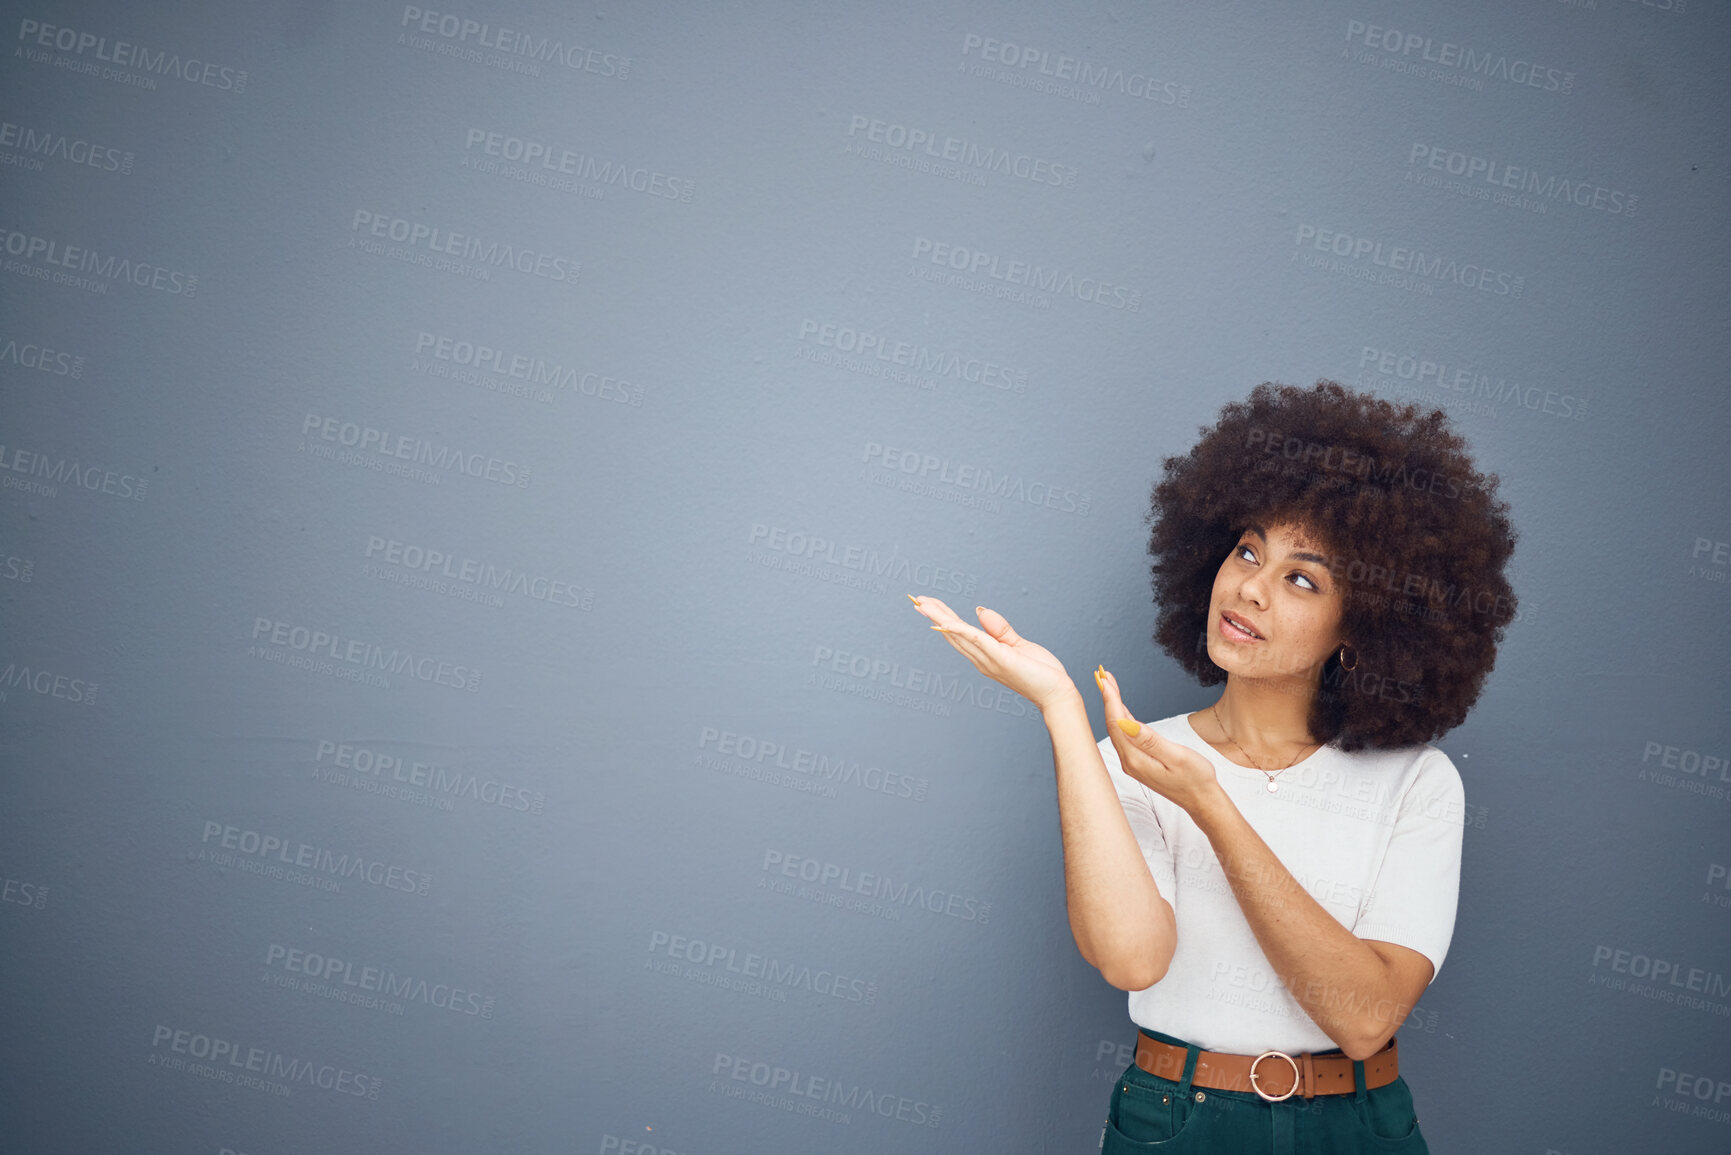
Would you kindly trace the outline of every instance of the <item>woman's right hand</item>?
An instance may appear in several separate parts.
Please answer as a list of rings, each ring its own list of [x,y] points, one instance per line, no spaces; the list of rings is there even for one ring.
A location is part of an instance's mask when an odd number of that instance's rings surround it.
[[[1000,613],[985,607],[976,607],[982,628],[968,624],[943,602],[935,597],[909,595],[920,613],[930,619],[955,649],[963,654],[981,674],[1023,696],[1044,712],[1047,706],[1069,696],[1082,697],[1060,661],[1045,648],[1019,636]]]

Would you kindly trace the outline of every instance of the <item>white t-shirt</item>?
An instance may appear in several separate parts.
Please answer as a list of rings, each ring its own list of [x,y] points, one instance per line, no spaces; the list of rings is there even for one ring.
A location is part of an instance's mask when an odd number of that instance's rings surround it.
[[[1463,785],[1453,761],[1432,744],[1348,754],[1326,745],[1277,775],[1278,792],[1269,793],[1263,772],[1234,763],[1202,739],[1184,713],[1151,724],[1158,733],[1206,755],[1230,799],[1295,879],[1340,923],[1360,938],[1394,942],[1422,953],[1440,970],[1454,931],[1465,815]],[[1153,878],[1175,911],[1178,943],[1167,975],[1153,986],[1127,996],[1133,1022],[1212,1050],[1249,1055],[1276,1048],[1291,1054],[1337,1048],[1282,985],[1250,928],[1208,838],[1182,808],[1125,774],[1109,737],[1098,746]]]

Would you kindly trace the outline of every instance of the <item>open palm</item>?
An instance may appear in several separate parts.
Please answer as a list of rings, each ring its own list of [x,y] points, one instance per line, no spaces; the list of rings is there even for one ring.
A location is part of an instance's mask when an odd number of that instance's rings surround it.
[[[1047,649],[1018,635],[1000,612],[978,606],[980,628],[966,622],[941,600],[928,596],[914,598],[915,607],[941,630],[948,641],[983,675],[1022,695],[1043,711],[1047,704],[1068,693],[1079,693],[1061,662]]]

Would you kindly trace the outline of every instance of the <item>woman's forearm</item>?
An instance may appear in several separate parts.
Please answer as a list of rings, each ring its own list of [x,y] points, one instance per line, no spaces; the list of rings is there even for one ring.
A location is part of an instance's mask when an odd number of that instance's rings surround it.
[[[1294,877],[1226,795],[1218,790],[1210,801],[1190,815],[1210,840],[1248,924],[1280,981],[1324,1032],[1353,1059],[1366,1057],[1378,1050],[1401,1024],[1411,1007],[1403,1003],[1386,964],[1373,950],[1325,910]]]
[[[1161,895],[1144,859],[1093,736],[1080,692],[1046,705],[1043,712],[1053,746],[1069,920],[1080,954],[1113,985],[1124,990],[1142,990],[1163,978],[1176,945],[1175,919],[1168,899]]]

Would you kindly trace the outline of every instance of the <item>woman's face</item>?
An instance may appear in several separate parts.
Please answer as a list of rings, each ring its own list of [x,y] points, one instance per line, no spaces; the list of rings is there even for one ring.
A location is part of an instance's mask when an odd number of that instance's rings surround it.
[[[1210,658],[1230,675],[1259,679],[1290,679],[1310,688],[1319,684],[1321,665],[1343,640],[1338,633],[1345,599],[1339,583],[1329,571],[1324,550],[1294,524],[1252,525],[1246,528],[1218,570],[1212,590],[1206,640]],[[1223,621],[1224,617],[1236,617],[1261,636],[1251,640]]]

